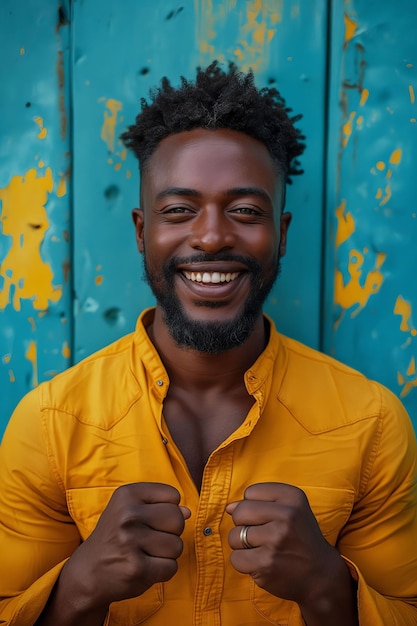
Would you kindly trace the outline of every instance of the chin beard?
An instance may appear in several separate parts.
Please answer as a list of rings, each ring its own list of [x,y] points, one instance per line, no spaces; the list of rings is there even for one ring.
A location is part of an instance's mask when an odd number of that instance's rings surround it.
[[[222,254],[214,256],[202,254],[187,258],[174,258],[163,266],[162,274],[163,280],[155,276],[148,268],[144,253],[144,278],[149,285],[163,313],[165,323],[171,336],[178,346],[209,354],[217,354],[227,351],[243,344],[253,331],[255,324],[262,312],[263,305],[275,282],[280,270],[279,258],[277,263],[265,277],[262,267],[251,258]],[[250,293],[241,313],[231,320],[219,321],[207,321],[191,319],[185,312],[175,292],[174,285],[174,279],[177,265],[195,262],[208,262],[210,261],[233,261],[245,264],[249,269],[251,284]],[[222,303],[207,301],[199,305],[204,307],[221,308]]]

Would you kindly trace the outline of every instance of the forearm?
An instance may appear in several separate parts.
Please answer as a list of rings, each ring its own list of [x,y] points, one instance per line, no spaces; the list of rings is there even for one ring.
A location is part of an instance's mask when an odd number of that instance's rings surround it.
[[[75,577],[71,565],[70,560],[63,569],[53,589],[47,604],[34,626],[103,626],[108,610],[108,606],[101,606],[94,602],[92,597],[88,590],[82,586],[83,576]]]
[[[335,623],[339,626],[359,626],[359,622],[357,606],[357,583],[352,577],[344,561],[340,558],[339,564],[335,571],[330,572],[326,582],[318,587],[309,601],[308,601],[300,607],[303,618],[307,626],[334,626]]]

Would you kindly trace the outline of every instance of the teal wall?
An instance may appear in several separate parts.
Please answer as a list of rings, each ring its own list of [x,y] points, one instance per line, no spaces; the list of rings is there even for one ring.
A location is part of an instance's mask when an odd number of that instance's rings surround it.
[[[416,119],[417,13],[414,0],[344,0],[186,0],[182,2],[125,0],[117,3],[110,0],[26,0],[24,4],[3,0],[0,7],[2,105],[0,124],[0,433],[21,396],[38,382],[48,378],[133,328],[138,312],[154,302],[142,279],[141,261],[136,251],[130,211],[138,202],[137,162],[124,149],[117,137],[137,114],[139,100],[164,74],[176,81],[181,74],[192,76],[197,65],[205,65],[215,58],[234,61],[244,69],[254,67],[259,85],[276,85],[296,113],[303,112],[301,125],[309,144],[302,161],[306,173],[289,188],[287,206],[293,213],[288,252],[279,281],[266,306],[283,332],[329,353],[387,385],[402,398],[417,427],[417,334],[412,309],[417,307],[416,267],[417,261],[416,175],[412,168],[417,159]]]

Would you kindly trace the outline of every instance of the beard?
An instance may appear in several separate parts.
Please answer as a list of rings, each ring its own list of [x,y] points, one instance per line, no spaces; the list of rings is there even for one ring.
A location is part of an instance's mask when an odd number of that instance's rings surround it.
[[[280,260],[265,274],[264,268],[254,260],[248,257],[226,254],[209,255],[204,253],[185,258],[174,257],[163,265],[162,272],[163,280],[149,269],[144,250],[144,278],[150,287],[163,314],[164,321],[171,336],[178,346],[195,350],[203,353],[218,354],[239,346],[247,340],[254,328],[255,324],[262,312],[263,305],[273,286],[279,274],[280,268]],[[215,321],[195,320],[186,314],[175,292],[174,281],[178,265],[211,261],[230,261],[246,264],[250,274],[250,292],[242,310],[234,319],[222,321]],[[213,308],[221,308],[225,304],[217,301],[200,301],[197,306]]]

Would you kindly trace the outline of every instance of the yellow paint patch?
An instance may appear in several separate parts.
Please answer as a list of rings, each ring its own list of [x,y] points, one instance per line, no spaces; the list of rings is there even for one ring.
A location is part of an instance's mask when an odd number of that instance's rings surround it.
[[[28,348],[25,354],[26,359],[30,361],[32,365],[32,385],[33,387],[37,386],[38,382],[37,354],[37,347],[35,341],[31,340],[29,344]]]
[[[413,355],[411,358],[405,374],[400,373],[402,372],[397,372],[397,377],[398,383],[402,388],[400,393],[400,397],[403,398],[411,392],[413,388],[417,387],[417,380],[415,359]]]
[[[20,48],[20,51],[19,52],[22,57],[25,53],[25,49],[24,48]]]
[[[386,166],[384,162],[382,161],[378,161],[376,165],[376,167],[379,171],[383,171],[384,170]]]
[[[4,364],[8,364],[11,360],[11,354],[7,354],[2,357],[2,361]]]
[[[95,284],[98,286],[102,284],[104,279],[102,275],[99,275],[95,277]]]
[[[64,342],[64,344],[62,348],[62,356],[67,359],[69,359],[71,355],[71,352],[68,342]]]
[[[63,176],[59,179],[56,193],[57,197],[62,197],[66,195],[67,191],[66,177],[64,176]]]
[[[230,13],[234,16],[237,4],[236,0],[227,0],[215,3],[211,0],[195,0],[194,4],[196,17],[196,41],[200,42],[201,65],[205,65],[215,57],[221,62],[227,60],[233,55],[243,71],[247,71],[250,67],[256,72],[264,70],[268,67],[270,52],[270,45],[276,35],[278,25],[282,20],[283,0],[247,0],[241,5],[239,30],[235,41],[231,41],[225,53],[216,49],[216,41],[219,28],[223,29],[225,20]]]
[[[34,118],[35,123],[39,126],[39,130],[38,137],[40,139],[45,139],[47,135],[47,129],[44,127],[43,122],[43,118],[39,116]]]
[[[375,268],[367,273],[363,280],[362,276],[363,272],[362,268],[364,260],[364,256],[358,250],[351,250],[349,256],[348,271],[350,278],[345,285],[344,282],[342,272],[336,269],[335,278],[335,303],[339,305],[344,309],[348,309],[357,304],[357,308],[351,313],[351,317],[355,317],[366,305],[371,295],[376,294],[380,289],[384,278],[380,270],[385,260],[386,255],[382,253],[378,254],[376,259]]]
[[[417,332],[414,328],[411,322],[412,310],[411,304],[400,295],[399,295],[396,300],[394,307],[394,314],[401,316],[400,330],[404,332],[410,332],[414,337]]]
[[[351,18],[346,12],[344,15],[345,32],[344,41],[345,48],[346,47],[349,41],[354,38],[358,24],[358,23]]]
[[[382,196],[382,189],[380,188],[379,187],[376,193],[376,199],[380,199]]]
[[[392,164],[398,165],[401,161],[402,157],[402,151],[401,149],[397,149],[393,151],[389,159],[389,162]]]
[[[360,101],[359,104],[360,106],[364,106],[366,103],[369,96],[369,90],[365,88],[364,88],[361,93]]]
[[[383,206],[387,204],[391,198],[392,196],[391,188],[389,184],[385,186],[385,194],[380,203],[380,206]]]
[[[35,319],[33,317],[29,317],[28,320],[29,324],[30,322],[32,332],[34,332],[36,330],[36,326]]]
[[[9,381],[10,383],[14,383],[16,379],[15,380],[15,376],[13,370],[9,369],[8,371],[9,377]]]
[[[364,121],[364,117],[362,115],[357,118],[356,123],[358,126],[362,126]]]
[[[353,122],[356,115],[356,112],[352,111],[349,116],[349,117],[348,121],[344,124],[342,128],[344,137],[343,138],[343,147],[346,147],[351,136],[353,128]]]
[[[352,235],[355,230],[355,224],[354,219],[351,213],[349,212],[345,214],[346,201],[345,198],[337,208],[335,212],[337,222],[336,243],[336,247],[338,247]]]
[[[101,138],[106,144],[109,151],[114,153],[115,149],[115,130],[118,123],[118,115],[123,107],[122,102],[111,98],[107,100],[105,105],[107,110],[104,111],[104,119],[101,131]]]
[[[410,102],[413,104],[415,103],[415,96],[414,89],[412,85],[409,85],[408,89],[409,89]]]
[[[12,288],[14,286],[13,301],[13,306],[16,311],[20,310],[21,299],[32,299],[34,309],[47,309],[49,301],[55,302],[59,300],[62,294],[62,288],[53,286],[53,273],[50,266],[41,258],[40,248],[49,224],[45,207],[49,194],[53,188],[53,179],[51,169],[47,168],[43,176],[34,168],[27,171],[26,176],[14,176],[7,187],[0,189],[0,199],[2,203],[2,211],[0,217],[2,225],[3,234],[12,238],[12,245],[0,266],[0,275],[3,279],[3,285],[0,291],[0,309],[4,309],[9,304]]]

